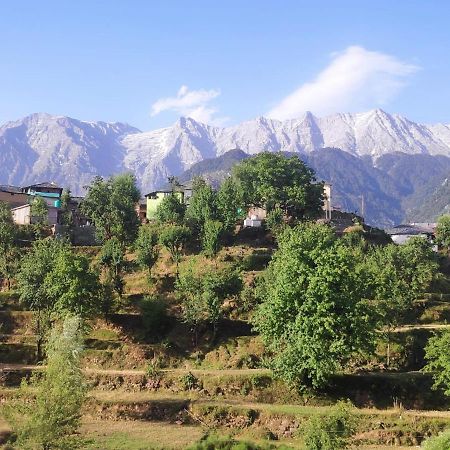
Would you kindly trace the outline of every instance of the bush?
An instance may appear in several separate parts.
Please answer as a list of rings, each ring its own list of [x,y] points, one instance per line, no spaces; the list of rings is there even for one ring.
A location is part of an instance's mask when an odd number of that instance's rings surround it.
[[[446,430],[439,435],[435,437],[430,438],[424,441],[422,448],[425,450],[446,450],[450,449],[450,430]]]
[[[251,443],[236,440],[230,437],[222,437],[215,435],[207,435],[200,440],[201,441],[188,448],[191,450],[268,450],[277,448],[280,449],[287,449],[284,446],[276,447],[270,444],[262,446]]]
[[[199,382],[198,378],[193,375],[192,372],[188,372],[187,374],[183,375],[180,379],[181,382],[184,390],[191,390],[195,389],[199,386]]]
[[[305,447],[309,450],[335,450],[347,448],[349,438],[354,432],[356,428],[356,422],[351,410],[351,404],[346,402],[338,402],[326,416],[320,416],[311,418],[304,430],[304,437]]]

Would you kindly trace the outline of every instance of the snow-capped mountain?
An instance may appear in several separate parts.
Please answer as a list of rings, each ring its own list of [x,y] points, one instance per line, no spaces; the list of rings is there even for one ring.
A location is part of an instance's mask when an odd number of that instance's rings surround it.
[[[375,164],[381,156],[395,152],[410,154],[443,155],[450,158],[450,125],[427,125],[419,124],[397,115],[391,115],[381,110],[373,110],[368,112],[355,114],[340,114],[319,118],[309,113],[296,120],[278,121],[262,117],[227,128],[212,127],[198,122],[190,118],[180,118],[173,126],[148,132],[144,132],[123,123],[87,122],[70,118],[39,113],[17,121],[7,123],[0,127],[0,184],[25,184],[36,181],[49,180],[71,188],[73,192],[80,193],[95,175],[107,176],[126,171],[135,173],[144,192],[163,185],[169,175],[178,175],[197,162],[222,155],[231,149],[238,148],[249,154],[254,154],[263,151],[283,151],[307,154],[325,147],[339,148],[357,157],[370,158]]]

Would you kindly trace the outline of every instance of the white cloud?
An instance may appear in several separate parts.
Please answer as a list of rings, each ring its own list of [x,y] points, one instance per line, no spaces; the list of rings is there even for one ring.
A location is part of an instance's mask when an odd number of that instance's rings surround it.
[[[373,51],[369,51],[359,46],[350,46],[345,51],[333,54],[330,64],[311,82],[305,83],[285,98],[269,112],[266,116],[281,120],[297,118],[306,111],[311,111],[316,114],[321,115],[339,112],[351,112],[381,106],[387,103],[406,83],[408,77],[419,69],[418,67],[404,62],[391,55]]]
[[[218,109],[209,103],[220,95],[220,90],[213,89],[209,90],[199,89],[201,90],[189,90],[188,86],[182,85],[178,91],[176,96],[158,99],[152,106],[151,117],[155,116],[165,111],[172,111],[180,115],[192,118],[200,122],[217,125],[224,124],[228,119],[224,117],[217,117]]]

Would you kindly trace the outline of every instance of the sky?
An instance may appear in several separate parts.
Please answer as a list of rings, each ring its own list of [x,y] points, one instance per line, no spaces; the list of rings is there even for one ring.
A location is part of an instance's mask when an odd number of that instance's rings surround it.
[[[424,123],[450,122],[450,26],[450,2],[446,0],[357,0],[292,0],[192,0],[188,1],[168,0],[79,0],[75,2],[42,0],[15,0],[1,3],[0,23],[0,124],[36,112],[44,112],[92,121],[126,122],[144,131],[171,125],[182,114],[212,125],[227,126],[262,116],[283,120],[299,117],[308,110],[319,116],[340,112],[355,112],[378,108]]]

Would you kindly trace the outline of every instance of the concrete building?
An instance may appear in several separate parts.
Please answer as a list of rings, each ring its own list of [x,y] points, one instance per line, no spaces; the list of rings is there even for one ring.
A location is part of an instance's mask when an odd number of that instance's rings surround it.
[[[31,212],[31,204],[25,204],[12,209],[12,213],[14,222],[19,225],[26,225],[33,224],[33,218]],[[46,221],[48,225],[52,226],[58,224],[58,214],[59,208],[52,206],[48,206],[48,213]]]

